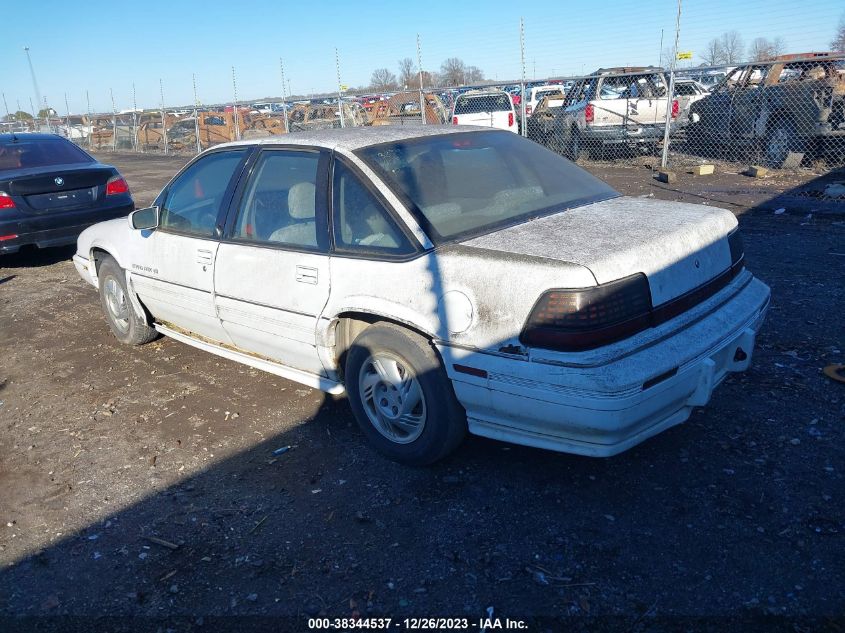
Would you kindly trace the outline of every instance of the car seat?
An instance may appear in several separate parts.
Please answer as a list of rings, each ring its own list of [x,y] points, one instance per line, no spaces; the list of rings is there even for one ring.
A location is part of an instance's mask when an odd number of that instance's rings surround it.
[[[300,182],[291,187],[288,194],[288,210],[292,223],[273,232],[269,237],[270,241],[317,247],[315,215],[315,206],[316,186],[310,182]]]

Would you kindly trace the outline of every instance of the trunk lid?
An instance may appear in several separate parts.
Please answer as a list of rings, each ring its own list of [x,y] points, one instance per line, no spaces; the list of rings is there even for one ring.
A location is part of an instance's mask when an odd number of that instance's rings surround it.
[[[620,197],[561,212],[468,240],[466,246],[548,258],[582,265],[591,271],[599,285],[641,272],[648,277],[654,307],[662,304],[704,284],[731,267],[731,256],[727,236],[737,225],[735,217],[726,210],[699,205],[625,197]]]
[[[54,165],[42,168],[25,169],[3,172],[0,176],[0,190],[5,191],[14,198],[19,209],[25,213],[40,214],[58,210],[66,210],[92,206],[104,197],[106,182],[115,174],[115,169],[106,166],[90,165]]]

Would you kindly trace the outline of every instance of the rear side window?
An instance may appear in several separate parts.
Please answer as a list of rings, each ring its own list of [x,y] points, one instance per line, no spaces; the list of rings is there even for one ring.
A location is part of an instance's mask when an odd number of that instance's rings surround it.
[[[211,153],[199,159],[182,172],[168,188],[161,209],[160,227],[201,237],[212,237],[223,202],[224,195],[234,174],[247,154],[247,148]]]
[[[460,96],[456,102],[454,114],[458,115],[505,111],[511,111],[511,103],[509,97],[504,94],[494,94],[471,96]]]
[[[46,139],[28,140],[22,135],[17,142],[0,144],[0,171],[7,170],[33,168],[56,165],[79,164],[86,164],[96,162],[93,158],[72,143],[58,138],[54,139]]]
[[[416,250],[378,199],[364,185],[350,169],[337,160],[334,168],[333,187],[333,219],[334,239],[337,250],[348,252],[371,252],[398,255],[410,254]]]

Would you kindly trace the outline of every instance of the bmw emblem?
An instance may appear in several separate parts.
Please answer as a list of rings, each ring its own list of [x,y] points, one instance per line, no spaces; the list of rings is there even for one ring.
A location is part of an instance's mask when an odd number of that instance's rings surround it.
[[[61,177],[56,177],[54,180],[55,184],[58,186],[62,186],[64,183],[64,179]]]

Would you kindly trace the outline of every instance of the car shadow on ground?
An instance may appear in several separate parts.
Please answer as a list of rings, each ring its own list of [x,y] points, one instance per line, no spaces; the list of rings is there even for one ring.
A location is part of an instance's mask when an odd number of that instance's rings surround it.
[[[5,255],[0,255],[0,264],[4,268],[28,268],[45,266],[49,266],[61,261],[70,260],[75,252],[76,248],[74,244],[68,246],[39,249],[35,247],[25,247],[16,253]]]

